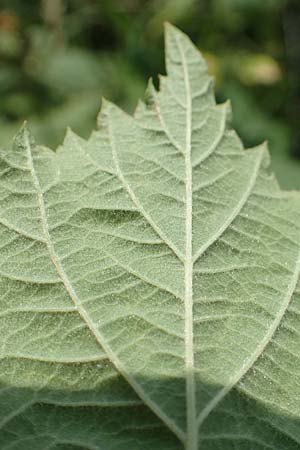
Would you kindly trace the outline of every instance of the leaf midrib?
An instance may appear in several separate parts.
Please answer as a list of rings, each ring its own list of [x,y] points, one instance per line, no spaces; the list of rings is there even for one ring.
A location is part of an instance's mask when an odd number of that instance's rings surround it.
[[[185,148],[186,186],[186,214],[185,235],[185,260],[184,264],[185,276],[185,297],[184,301],[185,307],[185,351],[186,373],[186,400],[187,422],[187,437],[186,450],[198,450],[198,438],[197,423],[195,375],[194,366],[194,340],[193,329],[194,325],[193,316],[193,261],[192,232],[193,222],[192,218],[193,212],[193,191],[192,184],[193,184],[191,155],[192,147],[191,141],[192,137],[192,101],[190,84],[188,66],[184,50],[181,43],[176,34],[176,41],[182,61],[186,99],[186,125]]]

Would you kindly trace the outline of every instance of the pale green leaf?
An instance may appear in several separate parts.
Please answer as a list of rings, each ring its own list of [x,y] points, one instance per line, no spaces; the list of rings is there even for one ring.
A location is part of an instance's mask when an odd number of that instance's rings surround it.
[[[104,100],[99,120],[99,128],[86,142],[69,131],[63,144],[56,153],[35,145],[26,127],[16,137],[13,149],[0,154],[0,320],[1,344],[0,397],[0,450],[295,450],[300,448],[300,311],[299,194],[282,192],[268,169],[269,161],[265,146],[245,151],[238,137],[230,127],[230,105],[215,105],[211,80],[202,57],[186,36],[171,26],[166,27],[166,55],[167,77],[161,77],[159,92],[149,83],[145,103],[140,102],[133,118]]]

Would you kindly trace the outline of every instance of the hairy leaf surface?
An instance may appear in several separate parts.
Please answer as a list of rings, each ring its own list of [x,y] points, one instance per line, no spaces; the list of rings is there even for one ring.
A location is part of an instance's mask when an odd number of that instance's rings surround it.
[[[35,144],[25,126],[16,138],[13,149],[0,153],[0,325],[1,341],[0,398],[0,450],[233,450],[295,450],[300,448],[300,288],[299,284],[300,260],[299,195],[282,192],[268,169],[269,160],[265,146],[245,151],[238,137],[230,127],[230,105],[216,105],[211,80],[201,55],[184,34],[169,25],[166,30],[166,55],[167,77],[161,77],[159,92],[149,83],[145,102],[140,102],[133,118],[104,100],[99,118],[99,128],[86,142],[69,131],[63,144],[56,153]]]

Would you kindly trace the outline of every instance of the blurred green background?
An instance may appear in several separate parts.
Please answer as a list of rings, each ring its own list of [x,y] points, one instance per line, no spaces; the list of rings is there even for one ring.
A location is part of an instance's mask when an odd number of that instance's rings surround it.
[[[261,143],[266,138],[269,142],[274,169],[282,187],[292,189],[300,187],[300,0],[295,0],[0,0],[0,145],[7,145],[22,122],[27,119],[38,141],[54,148],[61,142],[68,124],[83,137],[87,137],[94,127],[103,95],[132,113],[139,97],[142,97],[149,75],[157,79],[157,73],[164,73],[163,38],[163,23],[168,20],[188,33],[207,58],[211,73],[215,76],[218,101],[232,100],[235,127],[247,147]]]

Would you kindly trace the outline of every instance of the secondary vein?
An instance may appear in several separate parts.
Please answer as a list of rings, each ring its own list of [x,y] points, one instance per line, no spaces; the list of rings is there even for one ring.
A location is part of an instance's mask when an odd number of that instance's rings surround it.
[[[257,180],[262,162],[264,156],[264,152],[260,150],[254,163],[254,169],[250,178],[247,186],[245,191],[241,197],[239,201],[231,213],[221,226],[211,237],[207,242],[202,245],[196,253],[193,258],[194,263],[206,252],[208,248],[212,246],[221,236],[229,227],[231,224],[240,213],[248,200],[252,192]]]
[[[300,252],[299,254],[296,263],[294,272],[289,285],[281,307],[278,312],[275,318],[264,337],[257,347],[255,351],[244,363],[240,370],[232,376],[227,385],[222,388],[211,400],[202,411],[197,420],[197,426],[200,427],[211,412],[222,400],[238,383],[243,377],[254,365],[258,359],[259,359],[274,336],[285,314],[289,307],[300,276]]]
[[[183,262],[184,258],[180,251],[177,248],[168,238],[165,234],[159,227],[149,214],[145,210],[143,206],[138,199],[124,176],[120,167],[118,155],[116,150],[116,146],[114,140],[114,136],[110,116],[108,122],[108,127],[109,139],[111,147],[112,153],[112,157],[115,167],[117,176],[119,179],[134,205],[141,214],[156,233],[170,249],[179,260]]]
[[[182,442],[184,439],[184,434],[177,426],[146,394],[142,387],[127,370],[108,344],[91,318],[85,309],[80,299],[72,285],[56,252],[52,241],[49,229],[44,196],[34,165],[30,141],[29,142],[28,133],[25,133],[25,146],[27,151],[27,155],[29,167],[37,195],[42,227],[45,236],[46,244],[50,258],[52,262],[79,314],[88,327],[100,346],[105,352],[111,362],[117,370],[124,378],[134,390],[141,399],[168,427]]]

